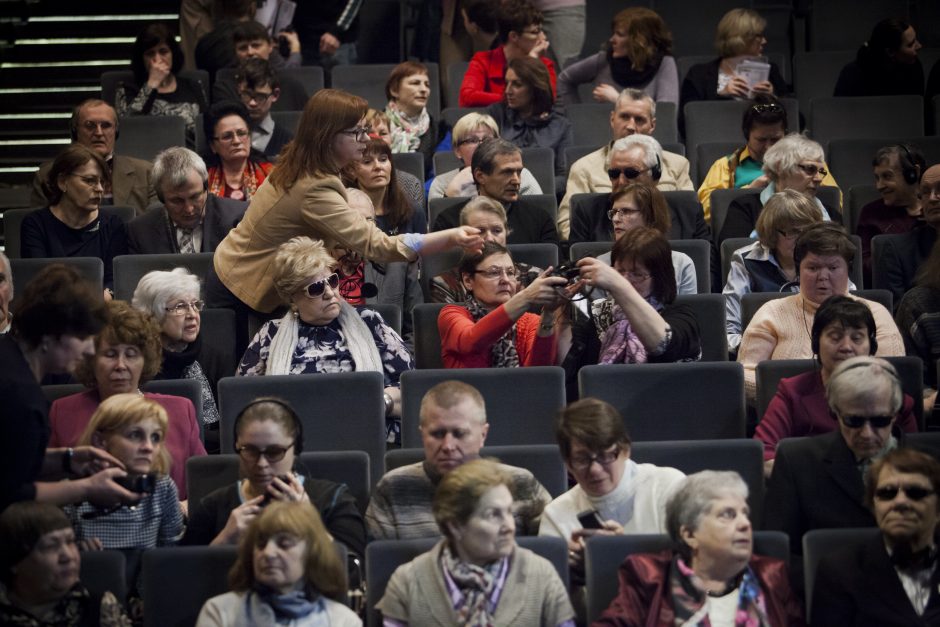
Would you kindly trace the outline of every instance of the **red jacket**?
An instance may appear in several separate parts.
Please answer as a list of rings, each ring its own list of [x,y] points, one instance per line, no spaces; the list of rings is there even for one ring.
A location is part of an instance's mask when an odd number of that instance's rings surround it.
[[[668,589],[668,573],[673,555],[670,551],[652,554],[637,554],[628,556],[619,568],[619,591],[611,604],[591,626],[646,627],[674,627],[675,615]],[[781,560],[752,554],[749,565],[757,576],[764,596],[768,618],[772,627],[798,627],[805,626],[802,606],[790,589],[786,564]]]
[[[445,368],[491,368],[490,351],[495,342],[507,332],[514,324],[501,305],[475,323],[466,307],[455,305],[447,305],[439,313],[438,325],[441,341],[442,358]],[[526,312],[515,322],[516,332],[516,348],[521,366],[545,366],[554,364],[556,343],[554,335],[543,337],[537,335],[541,317]]]
[[[504,75],[506,70],[507,61],[502,45],[495,48],[474,54],[461,84],[458,103],[460,107],[484,107],[501,101],[504,93],[505,83]],[[556,88],[556,73],[553,62],[544,56],[539,59],[545,64],[549,72],[553,95],[557,93]]]

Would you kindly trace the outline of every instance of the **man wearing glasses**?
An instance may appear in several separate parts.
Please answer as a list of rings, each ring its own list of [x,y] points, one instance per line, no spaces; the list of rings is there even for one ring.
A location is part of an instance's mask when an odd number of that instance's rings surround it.
[[[235,82],[239,100],[247,108],[250,120],[252,148],[264,154],[271,162],[275,162],[281,150],[294,136],[293,130],[282,125],[277,125],[269,113],[279,100],[281,93],[280,80],[267,61],[260,58],[251,58],[242,62],[235,73]]]
[[[154,187],[161,204],[132,220],[128,225],[128,249],[131,254],[164,254],[213,252],[220,242],[241,219],[249,203],[221,197],[208,193],[208,172],[204,161],[194,151],[181,147],[171,147],[158,154],[154,163],[152,175]]]
[[[106,184],[101,205],[133,206],[139,216],[150,204],[156,200],[150,181],[150,163],[141,159],[113,154],[118,133],[118,121],[116,112],[111,105],[101,99],[89,99],[81,103],[73,110],[69,125],[72,143],[82,145],[98,153],[106,162],[111,171],[110,184]],[[42,190],[42,183],[46,179],[52,164],[51,160],[41,165],[33,180],[31,199],[32,206],[44,206],[49,204]]]
[[[812,615],[814,625],[853,625],[866,624],[883,626],[940,625],[940,590],[937,585],[937,526],[940,521],[940,463],[933,456],[908,448],[898,448],[873,463],[866,477],[866,502],[871,509],[880,532],[867,541],[856,546],[846,547],[824,556],[819,563],[813,594]]]

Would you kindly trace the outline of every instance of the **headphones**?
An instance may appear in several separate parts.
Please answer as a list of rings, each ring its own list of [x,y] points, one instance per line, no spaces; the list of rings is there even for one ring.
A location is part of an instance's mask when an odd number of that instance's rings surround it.
[[[896,144],[897,148],[899,149],[898,156],[899,163],[904,181],[909,185],[914,185],[919,182],[921,174],[921,167],[914,162],[914,158],[909,147],[905,144]]]
[[[265,396],[256,398],[250,402],[240,411],[235,420],[233,428],[233,446],[237,440],[241,421],[248,410],[254,406],[264,403],[271,403],[280,406],[290,417],[296,436],[292,444],[294,448],[295,455],[299,456],[303,450],[303,444],[304,438],[303,429],[303,425],[298,415],[288,402],[282,399],[271,396]]]
[[[654,166],[650,168],[650,173],[652,180],[659,181],[662,175],[662,163],[658,152],[653,152],[656,158],[656,162]]]

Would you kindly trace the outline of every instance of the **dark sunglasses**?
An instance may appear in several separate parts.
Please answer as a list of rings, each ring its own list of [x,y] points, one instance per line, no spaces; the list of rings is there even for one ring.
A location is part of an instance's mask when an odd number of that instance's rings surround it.
[[[619,178],[622,175],[631,181],[650,169],[647,168],[640,170],[632,168],[624,168],[620,169],[613,168],[606,170],[610,179],[615,180]]]
[[[306,295],[311,298],[321,297],[325,290],[325,286],[328,284],[331,289],[336,290],[339,284],[340,280],[337,273],[334,273],[324,279],[313,282],[304,287],[303,290]]]
[[[874,497],[876,500],[889,502],[895,499],[900,491],[903,491],[909,500],[914,501],[920,501],[929,496],[934,494],[934,490],[920,486],[914,485],[899,486],[895,485],[891,485],[878,488],[874,491]]]
[[[867,421],[873,429],[877,429],[884,428],[890,425],[895,416],[892,415],[884,415],[880,416],[839,416],[846,427],[854,429],[862,428]]]

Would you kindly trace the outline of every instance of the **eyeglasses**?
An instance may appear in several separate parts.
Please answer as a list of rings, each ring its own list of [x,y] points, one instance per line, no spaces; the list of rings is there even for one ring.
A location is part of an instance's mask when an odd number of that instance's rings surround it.
[[[873,429],[881,429],[889,426],[895,417],[894,415],[882,415],[880,416],[840,416],[841,420],[846,427],[853,429],[858,429],[863,427],[867,421]]]
[[[624,168],[620,169],[613,168],[606,170],[610,179],[614,180],[618,179],[621,175],[625,177],[629,180],[635,179],[642,174],[649,171],[651,168],[645,168],[641,170],[638,170],[634,168]]]
[[[821,178],[827,176],[828,172],[825,168],[816,166],[812,164],[797,164],[797,167],[801,170],[808,176],[814,177],[818,174]]]
[[[353,129],[345,130],[340,131],[340,133],[352,136],[359,141],[364,141],[368,139],[369,135],[372,131],[372,127],[357,127]]]
[[[616,446],[612,451],[607,451],[592,455],[580,455],[574,456],[570,459],[570,463],[573,468],[580,471],[588,470],[593,463],[595,462],[604,467],[608,466],[617,460],[621,452],[620,446]]]
[[[241,91],[239,94],[242,101],[247,103],[253,100],[258,104],[263,104],[274,94],[272,93]]]
[[[177,316],[182,316],[187,314],[191,310],[198,313],[202,311],[205,306],[205,302],[201,300],[197,300],[188,303],[184,302],[178,303],[172,307],[164,307],[167,312]]]
[[[240,140],[244,140],[250,136],[250,132],[246,129],[240,129],[235,131],[229,131],[219,136],[214,137],[216,140],[228,143],[233,142],[237,138]]]
[[[327,284],[332,290],[336,290],[340,282],[340,279],[337,273],[334,273],[324,279],[313,282],[304,287],[303,290],[306,296],[310,298],[316,298],[322,296],[325,290]]]
[[[751,106],[751,110],[758,114],[773,113],[782,113],[783,109],[780,105],[772,103],[770,104],[755,104]],[[763,37],[763,35],[759,35],[756,37]]]
[[[106,183],[104,179],[92,176],[86,176],[72,173],[71,176],[75,177],[79,179],[86,185],[91,188],[100,187],[104,188]]]
[[[607,216],[612,222],[616,216],[621,216],[625,218],[637,213],[642,213],[642,210],[638,209],[628,208],[612,208],[607,211]]]
[[[639,283],[644,281],[650,278],[652,274],[646,273],[629,271],[622,274],[627,279],[632,283]]]
[[[875,500],[889,502],[894,500],[897,496],[899,492],[903,491],[907,498],[912,501],[920,501],[936,492],[932,489],[926,488],[922,486],[914,485],[889,485],[878,488],[874,491],[874,496]]]
[[[799,237],[803,232],[805,228],[792,228],[788,230],[780,229],[775,229],[778,234],[779,235],[784,238],[790,238],[790,239]]]
[[[82,125],[86,130],[90,131],[94,131],[99,129],[103,132],[109,131],[115,128],[115,123],[108,121],[104,121],[98,122],[90,120],[85,120]]]
[[[259,461],[262,454],[269,463],[275,463],[283,460],[287,451],[292,447],[270,446],[264,449],[260,449],[252,445],[244,445],[235,449],[237,454],[244,460],[251,463],[255,463]]]
[[[478,274],[483,276],[488,279],[497,279],[504,275],[509,279],[512,280],[516,278],[518,274],[517,269],[514,267],[505,268],[493,267],[483,270],[475,270],[473,274]]]
[[[478,145],[487,140],[492,138],[490,137],[486,137],[468,136],[458,141],[457,145],[461,146],[469,144],[473,144]]]

